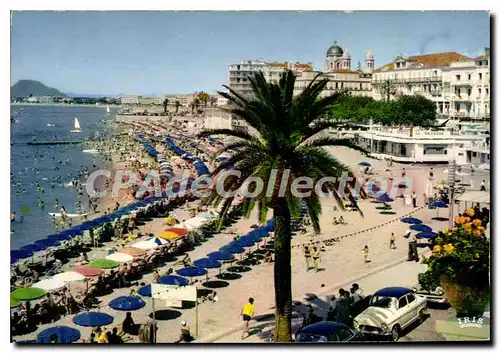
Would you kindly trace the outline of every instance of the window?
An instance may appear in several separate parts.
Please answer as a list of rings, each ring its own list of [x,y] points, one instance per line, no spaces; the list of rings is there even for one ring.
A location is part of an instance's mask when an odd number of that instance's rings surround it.
[[[341,88],[344,88],[344,84],[345,83],[341,82]]]
[[[484,90],[486,91],[486,95],[490,94],[489,93],[489,89],[487,88]]]
[[[335,89],[336,89],[340,88],[338,86],[338,82],[335,82]]]
[[[479,73],[479,80],[482,80],[482,73]]]
[[[362,84],[361,82],[360,85],[359,89],[362,90],[363,89]]]
[[[471,74],[468,75],[468,80],[471,80]]]
[[[345,341],[352,337],[352,334],[350,330],[346,328],[343,328],[338,331],[337,330],[338,341],[343,342],[341,341]]]
[[[412,303],[416,299],[413,293],[409,293],[408,295],[407,293],[407,297],[408,303]]]
[[[398,300],[399,309],[400,309],[406,306],[407,305],[407,301],[406,296],[403,297]]]
[[[480,87],[478,90],[479,95],[481,95],[481,91],[482,92]]]
[[[477,157],[477,153],[476,152],[472,152],[472,157]]]
[[[330,62],[330,69],[333,69],[333,64],[334,63]]]
[[[460,81],[460,75],[456,75],[456,80],[459,81]]]

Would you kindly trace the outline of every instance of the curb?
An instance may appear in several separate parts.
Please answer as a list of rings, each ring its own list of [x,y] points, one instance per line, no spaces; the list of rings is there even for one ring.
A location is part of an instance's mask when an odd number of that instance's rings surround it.
[[[378,267],[373,269],[367,273],[356,277],[353,277],[340,283],[333,285],[323,290],[317,295],[318,299],[320,296],[323,297],[327,294],[334,292],[337,289],[350,284],[357,282],[362,279],[370,276],[378,272],[380,272],[397,265],[406,262],[406,257],[396,260],[390,263]],[[212,343],[217,340],[223,337],[231,334],[244,328],[244,322],[234,327],[209,335],[205,336],[192,342],[193,343]],[[255,324],[257,322],[268,318],[274,316],[274,312],[269,312],[254,317],[254,319],[250,322]],[[296,300],[300,301],[304,300],[304,296],[300,300]],[[292,299],[292,301],[296,301],[295,299]]]

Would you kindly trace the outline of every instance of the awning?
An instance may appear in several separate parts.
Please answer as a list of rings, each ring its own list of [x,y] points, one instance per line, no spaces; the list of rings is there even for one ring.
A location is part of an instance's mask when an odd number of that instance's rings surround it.
[[[455,199],[462,202],[472,202],[486,204],[490,204],[490,193],[485,191],[469,191],[471,192],[466,192]]]

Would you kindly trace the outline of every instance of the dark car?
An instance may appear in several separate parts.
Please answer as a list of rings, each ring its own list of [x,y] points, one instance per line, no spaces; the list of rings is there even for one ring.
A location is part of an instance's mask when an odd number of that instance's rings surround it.
[[[365,339],[363,335],[360,331],[354,330],[341,323],[328,321],[324,321],[309,325],[301,329],[297,332],[295,342],[306,343],[336,342],[346,342],[351,341],[355,342],[360,341],[364,341]]]

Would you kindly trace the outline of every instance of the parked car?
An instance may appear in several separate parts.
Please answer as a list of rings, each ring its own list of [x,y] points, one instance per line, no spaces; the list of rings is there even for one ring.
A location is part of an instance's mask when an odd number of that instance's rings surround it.
[[[389,338],[396,342],[399,339],[401,331],[417,320],[423,321],[427,314],[427,299],[422,296],[414,294],[412,289],[401,287],[387,287],[376,292],[372,297],[368,308],[355,317],[353,324],[354,328],[359,330],[366,336],[380,336]]]
[[[295,342],[306,343],[336,342],[363,341],[365,340],[363,335],[360,331],[350,328],[344,324],[330,321],[323,321],[309,325],[299,330],[295,336]]]
[[[418,285],[413,288],[414,293],[420,296],[422,296],[426,298],[428,303],[433,303],[442,305],[443,304],[447,304],[448,302],[444,292],[442,288],[438,286],[433,290],[429,291],[425,290],[422,289],[420,285]]]

